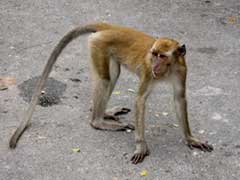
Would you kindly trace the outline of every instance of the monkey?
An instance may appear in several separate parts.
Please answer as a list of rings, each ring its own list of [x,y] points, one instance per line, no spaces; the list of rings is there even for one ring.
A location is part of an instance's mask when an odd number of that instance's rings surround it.
[[[126,27],[114,25],[106,23],[95,23],[77,27],[69,32],[61,39],[52,52],[49,58],[41,76],[36,85],[29,107],[24,115],[24,117],[19,126],[12,136],[9,143],[9,148],[15,148],[20,137],[25,130],[30,125],[30,121],[42,89],[58,57],[66,46],[73,40],[82,35],[91,33],[89,38],[90,62],[92,68],[91,73],[93,77],[93,97],[92,116],[90,124],[94,129],[117,131],[130,129],[135,131],[135,150],[131,159],[131,163],[136,164],[142,162],[146,156],[150,154],[145,138],[144,132],[145,126],[145,107],[146,101],[154,86],[157,82],[166,81],[171,82],[173,89],[173,94],[174,106],[176,113],[176,117],[181,125],[186,143],[191,149],[196,148],[206,152],[211,152],[214,147],[207,142],[203,142],[192,135],[188,119],[186,92],[187,67],[185,58],[186,52],[186,46],[171,38],[156,38],[137,30]],[[122,66],[126,67],[129,71],[135,74],[139,79],[139,84],[135,102],[134,125],[122,122],[117,117],[118,113],[117,111],[125,113],[130,112],[128,108],[117,110],[114,114],[111,110],[108,115],[107,105],[116,83],[119,77]]]

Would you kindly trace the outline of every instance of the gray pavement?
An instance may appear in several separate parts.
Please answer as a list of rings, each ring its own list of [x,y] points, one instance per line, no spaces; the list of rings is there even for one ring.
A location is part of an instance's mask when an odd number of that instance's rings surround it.
[[[240,116],[239,112],[240,100],[240,0],[184,0],[180,1],[148,0],[115,1],[105,0],[100,1],[94,0],[85,1],[79,0],[0,0],[0,77],[13,77],[17,79],[17,84],[10,86],[8,90],[0,91],[0,180],[56,180],[60,179],[83,180],[124,180],[129,179],[170,180],[174,179],[181,180],[238,180],[240,176]],[[184,143],[172,106],[171,86],[164,84],[157,86],[149,99],[146,117],[146,137],[151,153],[142,164],[132,165],[129,160],[134,150],[134,132],[107,132],[94,130],[89,125],[91,86],[89,70],[87,46],[87,37],[82,37],[70,44],[59,59],[51,75],[56,82],[52,89],[67,85],[61,96],[61,102],[56,105],[46,107],[38,106],[34,114],[32,126],[25,132],[15,150],[8,150],[8,140],[20,121],[24,111],[28,106],[27,98],[22,97],[21,87],[22,83],[40,74],[52,49],[63,35],[74,27],[94,21],[103,21],[133,27],[155,36],[164,37],[172,37],[187,45],[188,82],[187,89],[190,122],[193,131],[196,136],[213,144],[215,149],[212,153],[203,153],[197,150],[191,151]],[[124,69],[115,90],[120,92],[114,94],[109,106],[118,105],[133,108],[135,94],[127,89],[136,90],[137,78]],[[133,112],[124,117],[126,122],[133,122]],[[142,170],[147,170],[148,174],[144,177],[139,176]],[[71,148],[80,148],[80,153],[74,153]]]

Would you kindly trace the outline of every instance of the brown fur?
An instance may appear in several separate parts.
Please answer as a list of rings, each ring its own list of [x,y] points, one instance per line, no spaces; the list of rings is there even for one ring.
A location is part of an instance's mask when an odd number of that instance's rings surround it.
[[[50,57],[34,92],[29,108],[26,113],[23,120],[11,139],[9,144],[11,148],[15,148],[19,138],[29,124],[39,96],[41,91],[50,72],[59,55],[69,42],[83,34],[90,33],[95,33],[91,36],[89,45],[91,52],[92,74],[94,78],[93,93],[93,104],[91,126],[97,129],[108,130],[119,130],[134,129],[133,125],[121,122],[115,115],[119,112],[126,112],[126,107],[117,112],[111,112],[106,110],[107,104],[120,73],[120,64],[126,67],[132,72],[137,74],[140,80],[140,83],[135,105],[135,130],[136,149],[131,160],[135,164],[143,161],[144,157],[150,153],[144,136],[144,129],[145,103],[150,93],[154,83],[163,79],[167,79],[172,82],[174,91],[174,99],[177,117],[182,126],[186,141],[190,147],[200,148],[201,150],[208,151],[212,151],[212,146],[201,142],[192,136],[188,121],[187,112],[187,103],[185,95],[187,69],[185,59],[185,46],[181,46],[177,41],[167,38],[156,39],[142,32],[137,31],[133,29],[102,23],[97,23],[75,28],[63,37],[53,51]]]

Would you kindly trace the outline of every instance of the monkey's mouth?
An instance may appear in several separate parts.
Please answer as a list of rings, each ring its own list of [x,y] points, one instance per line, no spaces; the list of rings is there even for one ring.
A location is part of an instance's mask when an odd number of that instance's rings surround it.
[[[158,79],[159,78],[168,76],[170,73],[170,64],[167,64],[164,68],[162,67],[159,69],[158,70],[152,69],[152,74],[153,78]]]

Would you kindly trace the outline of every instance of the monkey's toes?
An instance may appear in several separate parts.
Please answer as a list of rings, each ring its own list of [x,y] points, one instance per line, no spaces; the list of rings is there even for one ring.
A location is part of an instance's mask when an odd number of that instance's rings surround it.
[[[188,143],[189,148],[191,149],[196,148],[201,150],[205,152],[210,152],[214,150],[212,149],[214,149],[212,145],[208,144],[208,142],[203,143],[201,142],[193,142],[191,143],[192,142]]]

